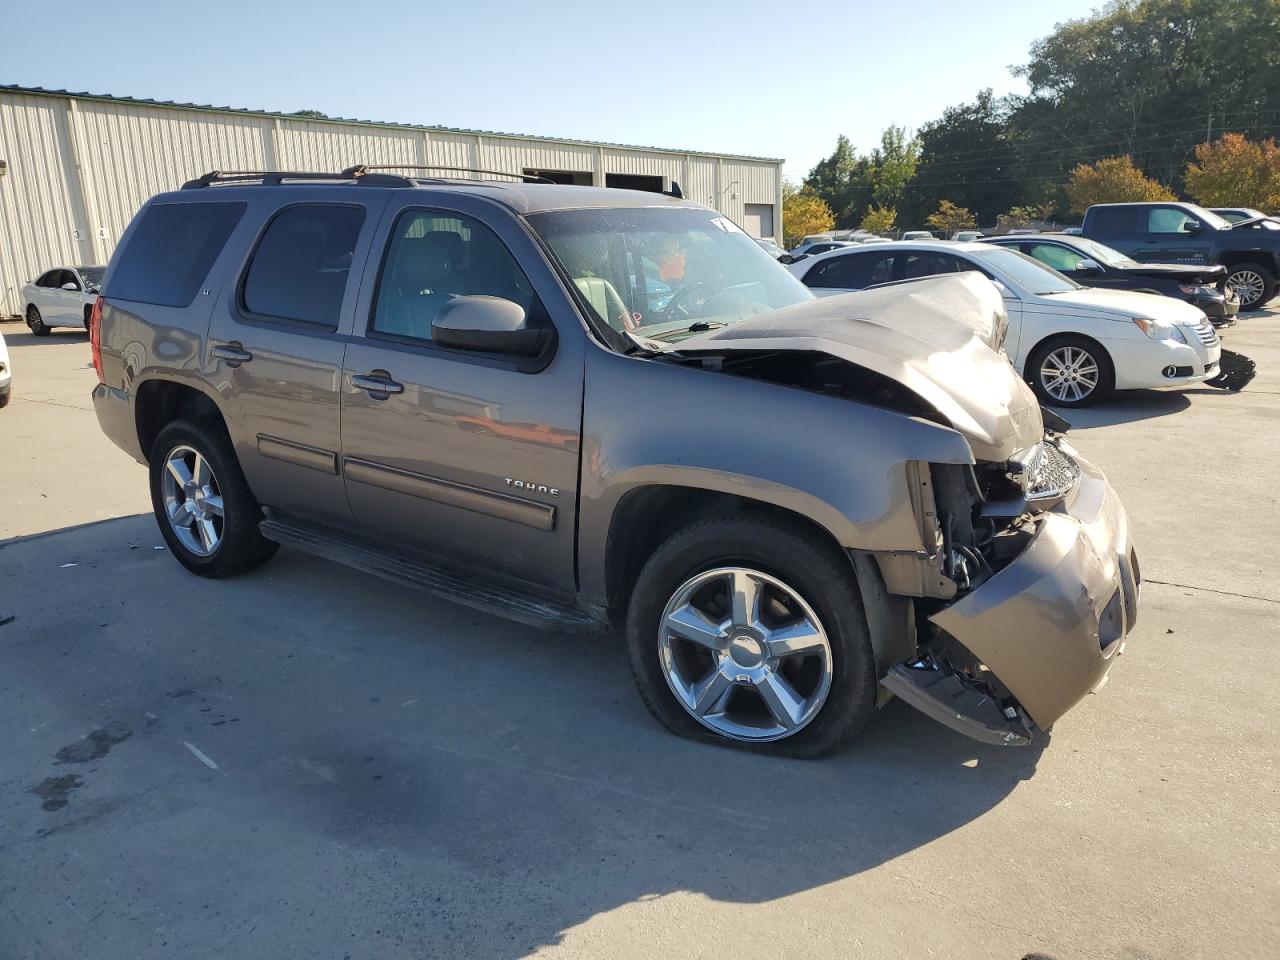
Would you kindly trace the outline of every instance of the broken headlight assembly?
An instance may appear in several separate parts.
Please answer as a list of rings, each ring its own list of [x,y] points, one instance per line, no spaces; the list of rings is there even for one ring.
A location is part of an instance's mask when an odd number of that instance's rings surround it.
[[[1063,498],[1073,489],[1080,477],[1080,469],[1075,460],[1055,443],[1049,440],[1045,440],[1013,456],[1006,465],[1006,477],[1017,487],[1028,504],[1040,504]]]

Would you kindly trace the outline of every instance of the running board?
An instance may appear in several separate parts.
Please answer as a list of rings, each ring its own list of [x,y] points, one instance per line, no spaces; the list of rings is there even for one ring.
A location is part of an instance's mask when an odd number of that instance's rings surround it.
[[[579,633],[604,631],[605,622],[580,609],[439,565],[430,558],[407,551],[398,551],[378,546],[332,529],[275,514],[260,522],[260,532],[268,539],[394,582],[422,589],[445,600],[540,628]]]
[[[979,685],[932,659],[926,658],[895,664],[881,681],[882,686],[929,717],[965,735],[982,742],[999,746],[1025,746],[1032,742],[1032,729],[1019,708],[1008,707],[1015,715],[1009,718],[999,702]]]

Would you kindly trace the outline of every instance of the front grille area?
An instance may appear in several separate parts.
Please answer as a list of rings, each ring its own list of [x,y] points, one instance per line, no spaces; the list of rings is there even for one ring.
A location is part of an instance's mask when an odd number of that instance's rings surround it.
[[[1025,464],[1027,500],[1044,499],[1059,496],[1070,490],[1080,476],[1079,466],[1068,456],[1051,443],[1040,443],[1032,452]]]
[[[1218,345],[1219,339],[1213,327],[1206,319],[1202,319],[1195,325],[1195,331],[1202,344],[1209,347]]]

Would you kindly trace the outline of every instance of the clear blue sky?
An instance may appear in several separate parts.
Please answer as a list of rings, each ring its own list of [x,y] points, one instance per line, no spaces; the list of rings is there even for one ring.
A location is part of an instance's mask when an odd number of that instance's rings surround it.
[[[690,0],[680,3],[552,2],[310,2],[283,14],[271,3],[78,2],[11,4],[4,16],[7,41],[0,63],[0,82],[268,110],[317,109],[332,115],[787,158],[786,176],[798,179],[846,133],[860,151],[869,149],[890,122],[915,128],[989,85],[999,94],[1025,88],[1008,67],[1025,61],[1029,45],[1064,20],[1087,15],[1099,0],[969,0],[856,0],[814,0],[808,3]],[[66,24],[63,42],[49,28]]]

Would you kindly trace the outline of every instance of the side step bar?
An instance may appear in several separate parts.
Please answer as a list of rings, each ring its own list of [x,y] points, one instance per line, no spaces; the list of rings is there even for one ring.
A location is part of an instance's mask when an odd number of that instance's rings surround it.
[[[497,583],[478,579],[473,575],[438,565],[431,558],[408,551],[397,551],[369,543],[344,533],[273,513],[260,523],[260,532],[268,539],[398,583],[423,589],[444,599],[536,627],[578,633],[603,632],[606,628],[605,622],[580,609]]]
[[[1032,729],[1020,710],[1010,707],[1015,715],[1010,718],[998,701],[980,686],[950,668],[927,657],[894,665],[881,681],[882,686],[931,718],[959,732],[982,742],[999,746],[1026,746],[1032,742]]]

